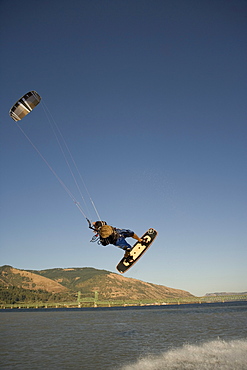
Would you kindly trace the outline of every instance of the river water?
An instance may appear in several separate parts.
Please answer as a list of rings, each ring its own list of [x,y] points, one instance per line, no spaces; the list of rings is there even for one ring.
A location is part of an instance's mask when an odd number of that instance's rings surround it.
[[[71,369],[102,370],[106,369],[127,370],[156,370],[160,369],[177,370],[194,369],[203,370],[247,370],[247,302],[222,303],[194,305],[139,307],[103,308],[81,309],[1,310],[0,315],[1,338],[0,351],[0,369],[52,369]]]

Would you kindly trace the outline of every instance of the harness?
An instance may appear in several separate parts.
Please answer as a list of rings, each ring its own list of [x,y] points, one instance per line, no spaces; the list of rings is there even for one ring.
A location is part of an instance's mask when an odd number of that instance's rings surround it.
[[[113,244],[114,245],[117,241],[117,240],[119,237],[119,235],[116,229],[117,228],[112,227],[113,231],[111,235],[110,236],[106,238],[101,238],[103,237],[99,236],[99,240],[102,245],[105,246],[109,244]]]

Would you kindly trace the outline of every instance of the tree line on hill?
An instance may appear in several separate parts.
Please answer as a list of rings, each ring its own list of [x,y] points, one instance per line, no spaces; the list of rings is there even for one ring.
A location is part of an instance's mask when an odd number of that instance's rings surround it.
[[[53,293],[45,291],[40,289],[36,290],[30,290],[13,286],[6,287],[0,286],[0,303],[9,304],[27,303],[44,302],[53,302],[76,301],[76,295],[72,293]]]

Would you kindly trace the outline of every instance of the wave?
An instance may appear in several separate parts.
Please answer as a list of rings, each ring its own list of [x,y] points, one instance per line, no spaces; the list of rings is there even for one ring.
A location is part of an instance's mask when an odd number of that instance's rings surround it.
[[[152,355],[141,358],[135,363],[124,366],[121,370],[176,370],[224,370],[247,370],[247,340],[234,340],[230,341],[216,340],[215,341],[207,342],[200,345],[193,345],[187,344],[180,348],[173,349],[156,356]]]

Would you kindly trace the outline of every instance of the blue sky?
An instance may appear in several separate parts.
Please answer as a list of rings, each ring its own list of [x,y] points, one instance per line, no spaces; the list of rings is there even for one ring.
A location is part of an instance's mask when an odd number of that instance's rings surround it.
[[[30,90],[37,90],[63,135],[101,217],[114,226],[133,229],[139,236],[151,226],[158,230],[158,238],[147,253],[125,276],[189,291],[198,296],[212,291],[247,291],[247,237],[246,233],[247,215],[246,169],[247,151],[247,97],[246,1],[147,0],[91,0],[22,2],[14,1],[1,1],[1,121],[1,136],[0,263],[24,269],[44,269],[58,267],[93,267],[116,272],[115,267],[123,253],[112,245],[104,248],[89,242],[92,235],[84,218],[57,180],[9,116],[8,111],[18,98]],[[40,105],[21,122],[21,127],[80,202],[76,188],[57,145],[44,111],[44,104]],[[81,188],[89,206],[85,213],[93,220],[97,219],[86,190]]]

